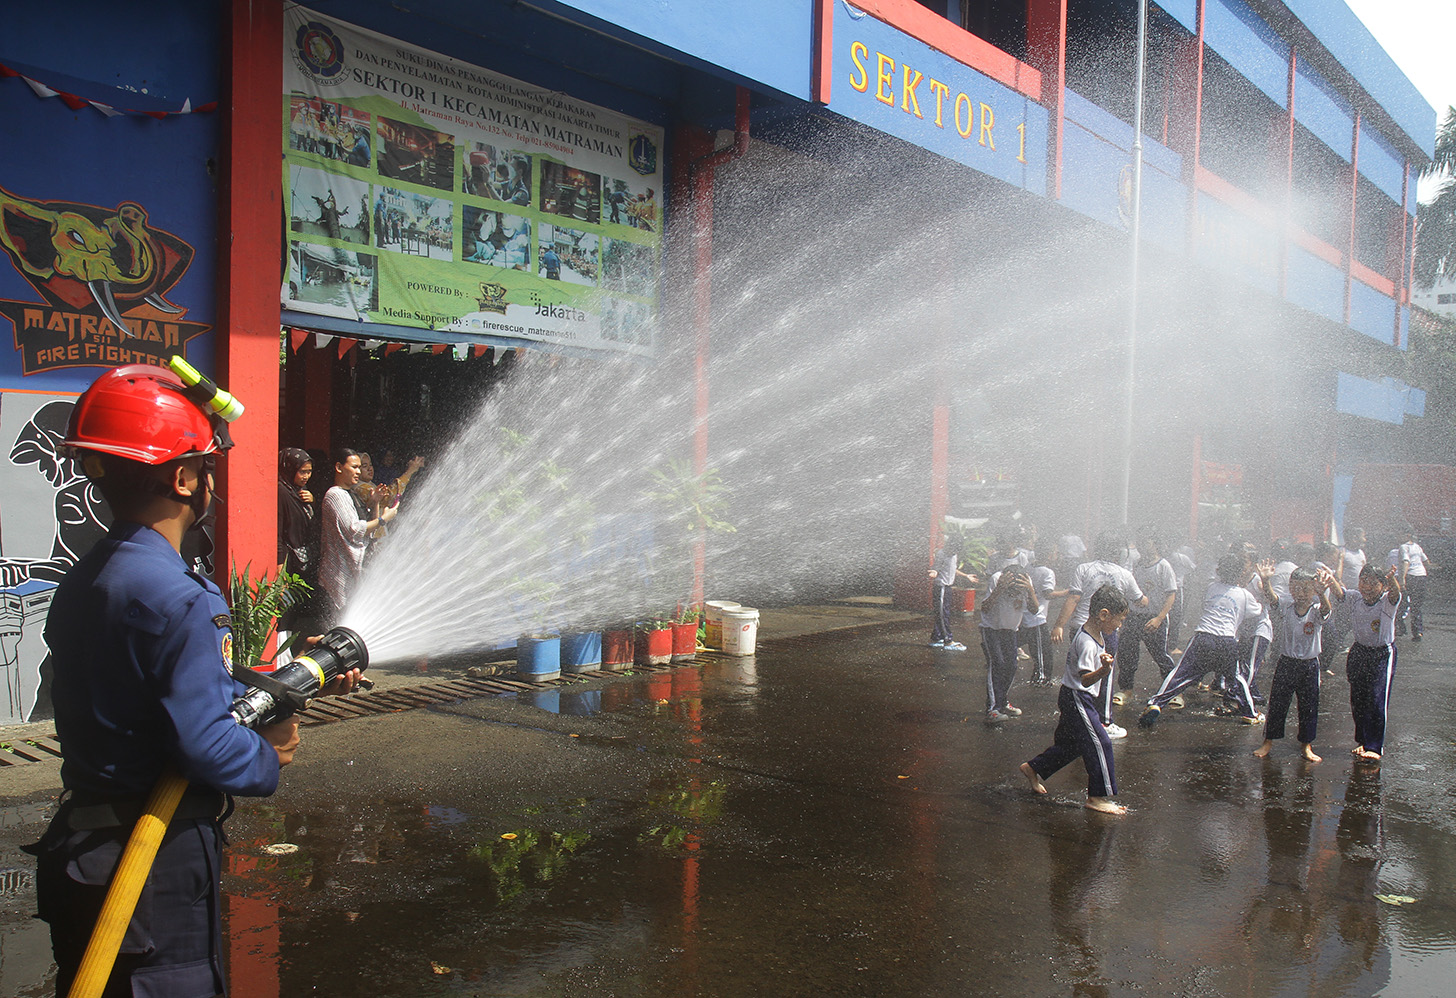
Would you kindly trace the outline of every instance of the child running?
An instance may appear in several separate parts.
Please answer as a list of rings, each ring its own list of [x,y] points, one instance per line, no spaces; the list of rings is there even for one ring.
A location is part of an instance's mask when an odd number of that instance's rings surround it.
[[[1327,591],[1332,586],[1342,595],[1338,582],[1327,569],[1296,568],[1291,572],[1288,583],[1290,596],[1283,599],[1273,591],[1272,580],[1266,578],[1263,584],[1264,592],[1278,622],[1282,652],[1276,664],[1270,692],[1264,742],[1252,755],[1262,758],[1269,756],[1274,741],[1284,737],[1285,722],[1292,700],[1298,698],[1298,737],[1306,760],[1313,763],[1323,761],[1313,750],[1318,718],[1322,630],[1332,611]]]
[[[1382,757],[1391,682],[1397,661],[1395,640],[1396,617],[1401,600],[1401,592],[1394,567],[1383,576],[1377,567],[1368,563],[1360,570],[1357,592],[1344,591],[1343,604],[1349,608],[1354,640],[1347,656],[1346,673],[1350,686],[1350,697],[1356,744],[1351,753],[1358,759],[1378,762]]]
[[[1106,649],[1106,641],[1123,624],[1128,612],[1128,602],[1116,585],[1104,584],[1090,595],[1088,620],[1076,633],[1069,648],[1059,694],[1060,719],[1055,731],[1053,745],[1035,758],[1020,765],[1020,771],[1037,794],[1048,793],[1043,781],[1081,755],[1088,775],[1087,809],[1121,816],[1128,809],[1114,800],[1116,790],[1111,740],[1101,720],[1100,694],[1111,674],[1116,657]]]
[[[1249,577],[1249,558],[1240,547],[1221,556],[1217,568],[1217,579],[1208,587],[1196,632],[1175,670],[1167,676],[1139,719],[1141,727],[1150,727],[1156,723],[1162,710],[1186,688],[1211,671],[1224,677],[1227,685],[1233,688],[1241,720],[1250,726],[1264,720],[1254,707],[1248,680],[1239,664],[1237,635],[1242,622],[1261,615],[1263,607],[1242,581]],[[1257,579],[1267,579],[1274,566],[1266,561],[1258,566]]]
[[[1116,535],[1104,532],[1095,541],[1092,561],[1081,563],[1073,572],[1067,598],[1051,633],[1051,640],[1058,645],[1064,641],[1069,621],[1073,635],[1089,618],[1089,604],[1084,598],[1105,584],[1113,583],[1131,606],[1144,607],[1148,601],[1131,572],[1118,562],[1126,553],[1125,541]],[[1101,684],[1100,708],[1103,724],[1112,739],[1126,738],[1127,731],[1112,721],[1112,682]],[[1109,650],[1115,657],[1118,651],[1116,634],[1109,641]]]

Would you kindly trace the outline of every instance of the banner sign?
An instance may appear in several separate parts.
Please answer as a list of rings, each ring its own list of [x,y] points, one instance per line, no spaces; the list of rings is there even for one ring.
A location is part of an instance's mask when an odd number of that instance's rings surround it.
[[[1040,104],[842,0],[836,0],[834,9],[829,62],[833,76],[828,107],[833,111],[1033,193],[1045,195],[1048,113]]]
[[[285,18],[284,187],[288,209],[288,257],[281,297],[285,307],[300,312],[462,334],[459,342],[492,335],[643,354],[654,351],[660,287],[663,189],[663,131],[655,126],[325,17],[295,6]]]
[[[1243,470],[1242,465],[1207,461],[1200,461],[1200,468],[1201,481],[1211,486],[1243,486]]]

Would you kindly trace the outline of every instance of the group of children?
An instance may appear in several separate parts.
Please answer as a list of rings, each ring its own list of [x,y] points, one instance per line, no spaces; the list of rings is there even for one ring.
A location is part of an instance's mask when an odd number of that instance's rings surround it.
[[[1058,683],[1060,718],[1051,747],[1019,768],[1036,793],[1047,793],[1043,781],[1080,756],[1089,776],[1087,808],[1120,815],[1110,743],[1128,733],[1113,721],[1113,708],[1130,698],[1141,649],[1149,651],[1163,678],[1138,721],[1146,729],[1156,724],[1165,710],[1183,707],[1183,691],[1213,672],[1228,712],[1247,725],[1265,724],[1265,739],[1253,755],[1263,758],[1283,735],[1290,706],[1298,706],[1297,736],[1305,759],[1314,763],[1320,682],[1346,632],[1354,633],[1346,665],[1355,730],[1354,757],[1371,762],[1381,759],[1391,681],[1396,663],[1395,639],[1413,559],[1431,568],[1423,552],[1406,556],[1403,546],[1386,572],[1367,562],[1356,537],[1343,550],[1330,544],[1317,553],[1313,545],[1275,543],[1274,558],[1254,563],[1252,545],[1235,544],[1219,558],[1189,645],[1175,665],[1168,643],[1179,635],[1185,582],[1194,564],[1187,548],[1165,557],[1159,537],[1144,530],[1133,549],[1112,535],[1098,538],[1088,559],[1075,566],[1066,589],[1057,590],[1054,570],[1038,563],[1015,534],[1001,537],[988,559],[989,576],[980,609],[981,641],[987,664],[987,721],[998,724],[1023,713],[1007,700],[1020,657],[1031,657],[1035,682],[1051,683],[1052,646],[1069,645]],[[978,580],[960,569],[958,550],[952,543],[940,551],[930,577],[937,583],[937,622],[931,645],[956,651],[965,647],[952,639],[944,600],[956,579]],[[1278,653],[1264,716],[1256,681],[1271,646]],[[1047,623],[1049,602],[1066,597],[1054,624]],[[1413,636],[1419,633],[1419,616],[1411,620]]]

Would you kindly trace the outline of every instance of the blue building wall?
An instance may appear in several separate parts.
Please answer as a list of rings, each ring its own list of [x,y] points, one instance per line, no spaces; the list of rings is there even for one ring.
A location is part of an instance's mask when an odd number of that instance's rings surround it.
[[[813,4],[804,0],[700,0],[693,2],[644,3],[639,0],[555,0],[552,6],[571,9],[587,15],[605,30],[649,38],[662,48],[802,100],[809,100],[813,42]]]
[[[107,115],[87,104],[73,110],[59,97],[39,97],[22,78],[0,78],[0,122],[6,140],[0,144],[0,187],[25,203],[67,202],[110,213],[129,201],[145,210],[149,227],[184,241],[194,253],[185,273],[163,296],[184,311],[186,323],[212,323],[215,306],[217,206],[216,197],[220,118],[216,113],[175,114],[185,103],[198,108],[221,98],[219,6],[166,0],[139,8],[93,0],[59,0],[46,4],[21,5],[7,12],[6,32],[0,33],[0,63],[55,91],[134,112],[168,112],[161,120],[142,113]],[[74,392],[83,390],[100,370],[117,362],[99,356],[25,375],[21,350],[0,349],[0,388]],[[43,297],[10,258],[0,253],[0,300],[41,303]],[[212,366],[212,333],[197,336],[186,344],[186,357],[207,372]],[[0,342],[10,340],[10,323],[0,318]]]
[[[1283,4],[1315,37],[1339,64],[1347,70],[1366,93],[1388,113],[1409,140],[1429,158],[1434,151],[1436,117],[1434,110],[1345,3],[1334,0],[1282,0]]]
[[[59,577],[110,521],[110,513],[73,463],[59,449],[75,398],[104,368],[181,353],[205,371],[212,371],[215,310],[219,117],[216,113],[172,113],[220,99],[220,4],[167,0],[146,4],[118,4],[94,0],[56,0],[46,3],[8,5],[0,38],[0,64],[21,75],[0,78],[0,221],[5,237],[0,255],[0,486],[0,598],[6,606],[5,668],[10,695],[0,702],[0,725],[53,716],[42,681],[45,617]],[[159,311],[106,267],[118,267],[122,276],[138,272],[122,231],[170,262],[191,255],[184,271],[167,265],[148,286],[182,313]],[[138,333],[133,339],[117,331],[80,278],[101,273],[114,291],[121,324]],[[125,111],[107,115],[89,101]]]

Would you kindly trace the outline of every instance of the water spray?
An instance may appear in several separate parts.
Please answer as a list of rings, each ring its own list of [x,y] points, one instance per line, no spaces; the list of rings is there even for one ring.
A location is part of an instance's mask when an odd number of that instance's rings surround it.
[[[367,649],[360,635],[349,627],[337,626],[328,631],[314,647],[271,674],[235,671],[235,677],[251,688],[234,701],[229,711],[240,725],[253,729],[277,723],[302,709],[335,678],[355,668],[365,671],[369,661]]]

